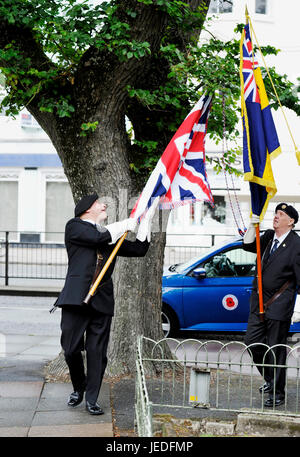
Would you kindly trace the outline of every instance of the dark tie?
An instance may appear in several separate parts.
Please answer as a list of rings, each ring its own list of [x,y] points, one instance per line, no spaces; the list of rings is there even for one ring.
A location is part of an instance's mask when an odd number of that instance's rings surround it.
[[[270,256],[271,255],[275,252],[278,247],[279,242],[277,238],[276,240],[275,238],[273,246],[270,252]]]

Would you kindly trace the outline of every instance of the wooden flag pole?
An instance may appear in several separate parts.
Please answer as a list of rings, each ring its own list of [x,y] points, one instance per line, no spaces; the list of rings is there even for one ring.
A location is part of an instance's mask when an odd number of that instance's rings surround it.
[[[104,276],[106,272],[116,255],[126,237],[128,233],[129,232],[125,232],[123,236],[119,239],[117,243],[105,264],[95,281],[91,288],[90,289],[88,294],[84,300],[83,303],[88,304],[91,299],[95,293],[97,288]]]
[[[257,280],[258,284],[259,300],[259,313],[261,321],[265,320],[264,319],[264,310],[263,299],[262,278],[262,272],[261,257],[260,240],[259,223],[255,224],[256,232],[256,239],[257,259]]]

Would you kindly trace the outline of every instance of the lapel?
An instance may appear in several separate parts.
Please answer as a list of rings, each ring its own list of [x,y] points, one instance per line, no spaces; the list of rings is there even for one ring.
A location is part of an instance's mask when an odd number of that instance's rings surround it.
[[[263,270],[270,266],[277,258],[280,254],[286,250],[291,244],[292,239],[293,235],[291,230],[289,234],[276,250],[269,258],[267,262],[263,264]],[[270,245],[268,248],[268,252],[270,251],[272,243],[272,239]]]
[[[262,269],[264,269],[267,264],[267,261],[264,259],[268,259],[269,257],[270,252],[272,244],[273,237],[268,243],[263,253],[262,258]]]

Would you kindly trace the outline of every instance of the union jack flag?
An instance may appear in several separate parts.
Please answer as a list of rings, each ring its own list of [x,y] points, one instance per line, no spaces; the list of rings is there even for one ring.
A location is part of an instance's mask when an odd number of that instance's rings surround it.
[[[257,87],[254,75],[254,69],[258,68],[258,62],[253,52],[249,26],[244,31],[243,49],[242,70],[244,81],[244,96],[245,100],[249,99],[249,101],[260,103],[259,93]]]
[[[205,163],[205,138],[212,97],[211,96],[203,95],[185,119],[169,143],[163,154],[149,178],[130,216],[137,219],[141,218],[155,200],[160,197],[160,207],[165,209],[188,203],[195,201],[208,201],[213,207],[214,203],[213,198],[207,178]]]

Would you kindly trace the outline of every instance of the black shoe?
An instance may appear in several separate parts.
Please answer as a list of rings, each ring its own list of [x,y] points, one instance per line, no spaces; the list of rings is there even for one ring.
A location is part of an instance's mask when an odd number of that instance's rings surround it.
[[[84,391],[75,391],[69,396],[68,406],[74,407],[78,405],[82,402],[84,394]]]
[[[285,402],[285,398],[282,396],[275,396],[275,400],[273,396],[271,396],[265,401],[264,406],[269,407],[275,407],[279,406]]]
[[[270,382],[266,382],[261,386],[259,388],[260,393],[265,392],[263,393],[268,393],[272,392],[272,386]]]
[[[86,403],[86,408],[88,412],[92,415],[100,415],[104,414],[104,412],[101,408],[97,403],[89,403],[87,400]]]

